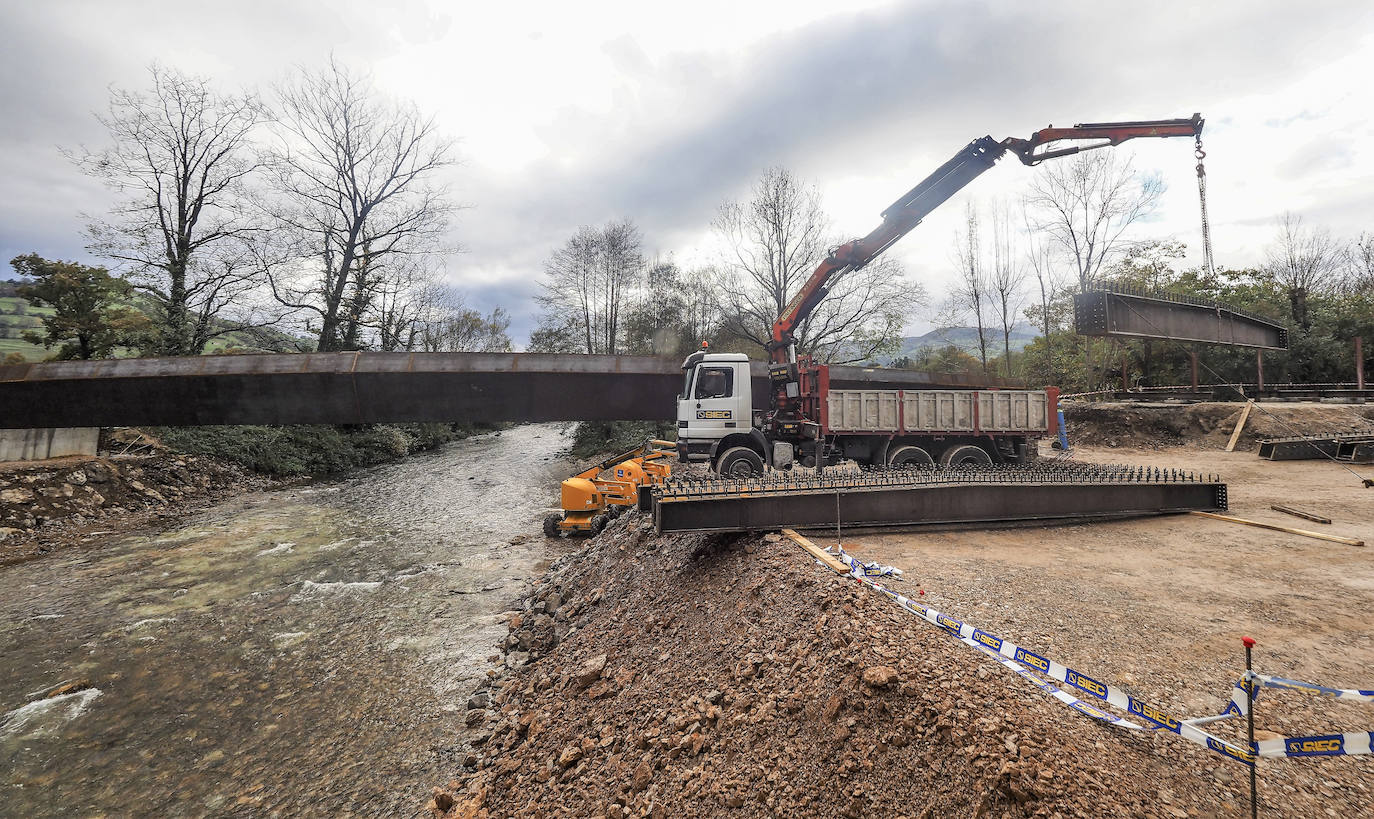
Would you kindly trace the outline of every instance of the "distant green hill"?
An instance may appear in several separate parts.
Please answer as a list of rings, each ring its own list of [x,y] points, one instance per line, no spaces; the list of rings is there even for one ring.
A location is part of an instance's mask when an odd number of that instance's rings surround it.
[[[879,363],[885,365],[890,364],[892,360],[905,356],[914,357],[921,348],[938,349],[951,345],[976,356],[979,349],[977,329],[973,327],[938,328],[920,336],[903,337],[899,351],[893,356],[880,358]],[[1013,328],[1010,337],[1012,352],[1020,352],[1039,335],[1031,328],[1018,326]],[[1002,351],[1002,337],[1001,330],[985,330],[989,356],[1000,355]]]
[[[0,282],[0,360],[11,353],[22,353],[27,361],[42,361],[54,352],[26,341],[21,335],[27,331],[42,331],[42,317],[53,315],[51,307],[35,307],[17,295],[15,289],[21,282],[10,280]],[[238,352],[279,352],[309,349],[313,343],[270,328],[230,332],[212,340],[207,347],[207,353],[221,352],[231,348]],[[127,351],[119,351],[119,355],[128,355]]]

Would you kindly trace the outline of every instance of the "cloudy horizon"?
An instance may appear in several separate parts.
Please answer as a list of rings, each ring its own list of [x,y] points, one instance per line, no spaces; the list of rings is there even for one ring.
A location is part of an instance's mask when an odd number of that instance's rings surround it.
[[[711,260],[710,222],[720,202],[741,197],[764,168],[781,164],[817,186],[839,235],[864,235],[891,201],[975,136],[1024,136],[1049,124],[1204,115],[1213,238],[1218,266],[1256,265],[1285,210],[1348,239],[1365,229],[1374,197],[1365,183],[1374,171],[1367,76],[1374,63],[1374,12],[1364,4],[1239,3],[1126,5],[1053,3],[1014,7],[968,2],[863,3],[694,4],[689,13],[635,3],[511,5],[303,0],[203,7],[159,2],[3,2],[9,48],[1,58],[0,259],[34,251],[52,258],[98,261],[85,250],[83,213],[101,214],[113,196],[63,157],[60,148],[103,147],[108,139],[93,115],[105,107],[110,87],[144,89],[151,61],[210,78],[220,90],[267,90],[296,66],[318,67],[334,55],[392,96],[413,100],[458,142],[462,162],[446,176],[465,209],[454,220],[450,238],[465,250],[445,260],[446,278],[483,312],[500,305],[512,314],[511,338],[522,347],[535,320],[533,299],[543,259],[579,227],[630,218],[642,229],[646,251],[690,264]],[[937,299],[948,291],[953,272],[948,250],[965,201],[986,202],[1021,191],[1034,172],[1006,159],[889,252]],[[1138,171],[1160,175],[1169,188],[1140,235],[1183,241],[1197,264],[1200,243],[1192,145],[1185,139],[1129,143]],[[918,334],[928,311],[908,325]]]

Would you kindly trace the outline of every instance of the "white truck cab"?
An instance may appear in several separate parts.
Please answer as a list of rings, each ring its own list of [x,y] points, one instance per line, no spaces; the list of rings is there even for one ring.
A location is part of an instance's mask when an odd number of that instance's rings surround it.
[[[711,353],[700,351],[690,354],[683,364],[684,377],[682,391],[679,396],[677,417],[679,459],[685,461],[711,461],[724,474],[755,474],[762,471],[767,445],[762,433],[755,428],[749,358],[743,353]]]

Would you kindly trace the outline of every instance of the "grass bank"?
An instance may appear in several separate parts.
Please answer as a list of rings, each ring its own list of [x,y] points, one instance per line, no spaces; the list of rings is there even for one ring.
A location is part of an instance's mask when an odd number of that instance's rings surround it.
[[[499,428],[490,424],[458,424],[419,423],[409,424],[349,426],[307,425],[261,426],[156,427],[146,430],[172,451],[190,454],[214,456],[275,477],[322,476],[395,460],[414,453],[435,448],[441,444]]]

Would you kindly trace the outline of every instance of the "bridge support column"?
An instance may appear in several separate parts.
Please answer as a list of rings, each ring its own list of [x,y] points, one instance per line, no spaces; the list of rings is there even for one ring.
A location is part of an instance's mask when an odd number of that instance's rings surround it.
[[[1257,392],[1262,392],[1264,388],[1263,361],[1263,349],[1256,349],[1257,359]]]
[[[1354,352],[1355,362],[1356,384],[1358,390],[1365,390],[1364,366],[1363,341],[1361,335],[1354,338]]]
[[[1195,393],[1198,389],[1199,385],[1198,374],[1198,355],[1195,349],[1189,352],[1191,380],[1191,388]]]

